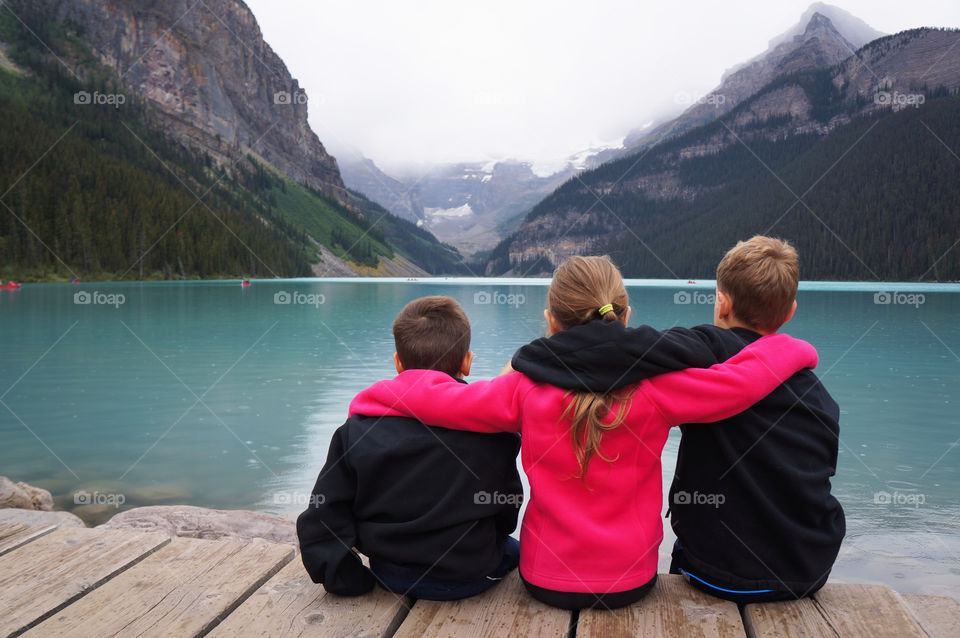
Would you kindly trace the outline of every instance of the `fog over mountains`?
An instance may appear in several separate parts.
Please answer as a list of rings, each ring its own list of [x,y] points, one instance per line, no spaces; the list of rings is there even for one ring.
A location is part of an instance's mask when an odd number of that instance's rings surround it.
[[[793,27],[770,39],[767,50],[725,71],[718,86],[705,95],[676,94],[677,116],[626,131],[621,145],[578,152],[554,172],[536,174],[534,165],[521,159],[442,165],[386,174],[370,160],[357,156],[339,158],[345,182],[397,214],[417,223],[460,250],[465,256],[478,258],[486,273],[524,273],[507,262],[528,264],[539,255],[547,259],[535,269],[538,274],[548,273],[557,261],[567,255],[605,248],[593,233],[568,233],[560,244],[534,229],[543,224],[556,228],[559,221],[541,212],[558,198],[549,194],[569,180],[565,190],[575,189],[581,173],[633,154],[640,153],[725,117],[777,79],[813,69],[826,69],[843,63],[865,45],[885,35],[840,7],[818,2],[808,8]],[[808,116],[813,106],[794,89],[783,89],[756,106],[752,127],[762,127],[766,118],[778,120],[769,130],[782,130],[786,136],[815,130],[825,135],[856,113],[840,113],[832,121],[822,122]],[[688,201],[704,190],[694,183],[684,183],[676,174],[660,171],[634,179],[637,193],[664,201],[674,198]],[[561,228],[575,220],[584,225],[601,211],[575,209],[564,214]],[[696,155],[718,152],[724,145],[707,141],[699,147],[685,152]],[[856,87],[859,95],[869,97],[882,80],[874,77],[875,86]],[[487,251],[503,239],[491,263],[485,262]],[[945,76],[943,87],[957,86],[953,78]],[[787,127],[780,120],[787,113],[794,119]],[[523,219],[532,210],[538,210],[537,219]]]

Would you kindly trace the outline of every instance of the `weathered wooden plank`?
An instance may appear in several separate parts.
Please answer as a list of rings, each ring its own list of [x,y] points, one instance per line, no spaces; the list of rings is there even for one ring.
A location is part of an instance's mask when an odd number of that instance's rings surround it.
[[[840,636],[863,636],[871,638],[927,638],[926,634],[900,596],[887,587],[879,585],[855,585],[827,584],[819,591],[813,597],[827,621]]]
[[[234,609],[293,557],[294,551],[291,546],[262,542],[249,543],[176,538],[168,545],[28,631],[23,637],[38,638],[46,636],[70,637],[131,635],[140,637],[191,636],[203,635]]]
[[[631,606],[614,610],[583,610],[580,614],[577,630],[577,638],[610,638],[640,636],[652,638],[744,638],[745,630],[736,604],[709,596],[692,587],[679,575],[660,574],[655,588],[646,598]]]
[[[529,638],[559,638],[567,635],[571,616],[570,612],[553,608],[536,601],[526,593],[516,570],[487,592],[471,598],[453,602],[417,601],[397,632],[394,638],[445,638],[451,636],[470,636],[476,638],[508,637],[523,636]]]
[[[0,609],[5,610],[0,616],[0,636],[15,635],[34,625],[97,587],[116,574],[126,569],[168,543],[169,539],[163,535],[82,528],[61,528],[0,556]]]
[[[327,593],[322,586],[312,582],[299,559],[295,559],[261,587],[211,632],[210,637],[231,638],[235,636],[254,636],[286,638],[305,636],[339,637],[344,636],[363,636],[367,638],[387,638],[392,635],[407,613],[411,600],[388,592],[378,587],[371,593],[357,597],[344,597]]]
[[[0,556],[33,540],[51,532],[58,527],[55,525],[42,525],[33,527],[18,523],[6,523],[0,522]]]
[[[751,638],[841,638],[826,619],[820,608],[812,598],[805,598],[800,600],[746,605],[742,613],[747,636]]]
[[[11,523],[0,521],[0,541],[7,537],[26,529],[29,526],[19,523]]]
[[[916,616],[923,628],[931,638],[955,638],[960,635],[960,602],[951,597],[910,594],[901,594],[901,596]]]

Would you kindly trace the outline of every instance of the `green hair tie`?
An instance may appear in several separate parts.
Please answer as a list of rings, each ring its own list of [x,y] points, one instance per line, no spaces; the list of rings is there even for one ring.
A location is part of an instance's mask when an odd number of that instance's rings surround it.
[[[607,304],[599,308],[599,313],[601,317],[605,315],[608,312],[612,311],[614,308],[612,304]]]

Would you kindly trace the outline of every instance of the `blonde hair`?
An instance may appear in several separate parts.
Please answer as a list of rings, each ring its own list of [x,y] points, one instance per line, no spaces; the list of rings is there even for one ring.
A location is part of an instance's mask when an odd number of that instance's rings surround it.
[[[620,272],[607,256],[574,256],[565,260],[555,271],[547,296],[549,310],[561,328],[566,329],[598,320],[609,322],[624,318],[629,306],[629,298]],[[629,408],[628,396],[623,393],[568,392],[566,396],[572,398],[563,413],[563,419],[571,419],[571,436],[580,471],[578,477],[584,481],[590,460],[596,455],[608,462],[615,460],[605,457],[601,448],[603,433],[616,428],[624,422]],[[612,421],[605,422],[615,401],[619,407]]]
[[[739,320],[751,328],[765,332],[774,332],[786,321],[789,316],[798,291],[799,263],[797,252],[788,242],[780,239],[757,235],[746,241],[741,241],[726,253],[717,268],[717,289],[730,297],[733,312]]]

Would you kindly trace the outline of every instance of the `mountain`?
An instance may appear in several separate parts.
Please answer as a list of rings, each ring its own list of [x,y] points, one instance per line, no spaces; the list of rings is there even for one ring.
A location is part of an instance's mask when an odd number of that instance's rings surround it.
[[[767,51],[745,63],[725,72],[720,85],[696,101],[677,118],[646,130],[628,135],[623,143],[626,150],[638,149],[679,134],[724,115],[775,78],[802,69],[829,66],[842,62],[867,42],[884,35],[841,9],[816,2],[805,12],[796,26],[772,40]]]
[[[793,27],[770,41],[767,53],[773,50],[784,42],[788,42],[801,35],[809,28],[807,26],[815,14],[819,14],[827,18],[838,32],[857,49],[874,40],[884,36],[885,34],[871,27],[864,21],[838,7],[820,2],[812,3],[801,16],[800,21]]]
[[[152,0],[145,2],[78,0],[41,0],[50,16],[78,26],[83,41],[103,65],[114,70],[125,87],[149,99],[156,107],[165,131],[181,143],[209,154],[219,163],[229,163],[239,155],[252,151],[295,180],[343,202],[347,199],[335,159],[329,155],[307,122],[308,97],[277,55],[265,41],[251,10],[240,0]]]
[[[493,248],[499,240],[519,224],[525,214],[542,198],[575,173],[577,158],[570,158],[559,171],[544,175],[536,173],[532,164],[510,159],[499,161],[440,164],[409,171],[400,179],[389,176],[368,159],[343,163],[342,174],[349,187],[363,193],[399,217],[414,221],[467,256]]]
[[[724,72],[720,84],[704,96],[698,98],[682,92],[674,96],[679,104],[690,104],[679,116],[660,119],[628,132],[619,148],[591,149],[580,154],[579,168],[592,168],[652,145],[708,122],[728,112],[775,77],[798,69],[839,63],[864,44],[884,35],[861,20],[838,7],[818,2],[808,8],[795,26],[771,40],[766,51]]]
[[[408,185],[383,172],[373,161],[354,153],[355,159],[348,159],[340,162],[340,170],[345,183],[352,189],[360,192],[387,209],[396,216],[415,223],[423,219],[424,211],[416,184]]]
[[[874,40],[839,63],[824,65],[831,57],[810,56],[813,51],[828,52],[822,42],[837,42],[836,30],[825,16],[814,12],[803,34],[820,33],[815,50],[803,44],[793,50],[807,64],[798,66],[789,54],[775,65],[783,71],[720,116],[585,173],[561,186],[532,210],[521,227],[491,253],[487,274],[544,274],[567,255],[609,252],[631,277],[710,277],[722,252],[737,240],[757,232],[785,235],[801,248],[805,278],[864,279],[960,279],[960,259],[950,251],[960,219],[960,189],[955,178],[956,159],[949,149],[960,145],[960,31],[917,29]]]
[[[0,214],[0,270],[14,278],[142,278],[334,275],[413,275],[462,272],[461,256],[428,233],[345,188],[336,163],[306,122],[307,96],[263,39],[252,13],[240,0],[109,2],[82,0],[12,0],[0,12],[0,109],[18,127],[6,127],[0,151],[0,199],[13,215]]]

